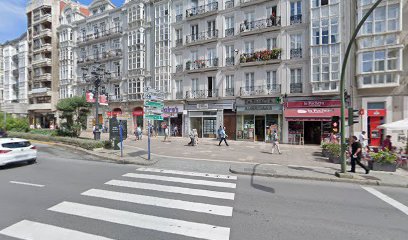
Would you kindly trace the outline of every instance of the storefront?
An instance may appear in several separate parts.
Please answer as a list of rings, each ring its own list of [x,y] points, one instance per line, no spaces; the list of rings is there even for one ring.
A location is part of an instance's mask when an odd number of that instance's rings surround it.
[[[198,134],[200,138],[216,138],[219,126],[225,126],[227,129],[227,134],[235,131],[235,126],[230,126],[224,125],[224,111],[231,113],[234,109],[234,101],[222,101],[224,102],[202,103],[189,103],[186,107],[186,112],[187,116],[185,118],[184,130],[187,134],[191,129],[197,129]]]
[[[142,107],[134,107],[132,113],[132,123],[134,127],[135,130],[137,127],[141,127],[142,130],[144,125],[143,122],[143,118],[144,112]]]
[[[236,136],[237,140],[260,141],[269,141],[269,134],[268,134],[270,126],[273,126],[277,130],[279,135],[281,135],[282,117],[282,105],[277,103],[275,98],[258,98],[256,99],[237,99],[237,114],[236,119],[237,125],[237,132]]]
[[[284,115],[286,122],[284,130],[285,133],[284,142],[295,144],[303,143],[306,144],[320,144],[322,139],[329,137],[331,130],[331,118],[334,116],[340,116],[340,100],[306,100],[304,101],[294,101],[285,103]]]
[[[163,121],[154,121],[157,126],[156,128],[160,125],[159,129],[157,129],[158,131],[158,135],[164,135],[164,126],[168,126],[170,129],[169,133],[173,136],[182,136],[183,134],[182,128],[183,124],[183,115],[184,105],[180,104],[167,104],[167,102],[162,110]],[[175,127],[177,127],[177,131],[175,131]]]

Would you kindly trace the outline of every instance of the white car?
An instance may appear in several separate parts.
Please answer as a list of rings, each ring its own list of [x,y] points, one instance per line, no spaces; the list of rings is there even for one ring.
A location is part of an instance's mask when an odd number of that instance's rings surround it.
[[[36,146],[32,145],[28,140],[16,138],[0,138],[0,167],[10,163],[20,162],[25,161],[31,164],[36,162],[37,154],[37,150]]]

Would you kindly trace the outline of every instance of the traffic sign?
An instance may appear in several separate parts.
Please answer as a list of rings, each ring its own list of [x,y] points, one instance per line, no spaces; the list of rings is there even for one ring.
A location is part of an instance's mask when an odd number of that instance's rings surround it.
[[[145,118],[151,120],[163,120],[163,116],[159,115],[145,115]]]
[[[145,101],[145,106],[149,107],[153,107],[160,108],[164,107],[164,103],[162,102],[149,101]]]

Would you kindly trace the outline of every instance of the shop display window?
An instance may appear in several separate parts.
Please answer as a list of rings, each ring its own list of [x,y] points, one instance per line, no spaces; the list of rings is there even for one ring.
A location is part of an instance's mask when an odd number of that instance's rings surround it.
[[[255,126],[254,115],[245,115],[243,116],[237,116],[237,139],[246,140],[253,140],[254,138],[255,130]]]

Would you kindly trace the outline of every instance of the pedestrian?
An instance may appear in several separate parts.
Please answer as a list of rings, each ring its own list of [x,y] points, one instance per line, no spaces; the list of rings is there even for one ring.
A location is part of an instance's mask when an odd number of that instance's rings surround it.
[[[136,130],[137,132],[138,140],[142,140],[142,130],[140,126],[138,126]]]
[[[391,136],[389,135],[387,135],[385,140],[383,141],[382,146],[382,150],[384,151],[389,150],[387,151],[392,151],[393,149],[392,150],[393,146],[392,148]]]
[[[225,142],[226,146],[229,146],[226,140],[227,136],[228,137],[226,133],[226,127],[222,128],[221,129],[221,130],[219,134],[220,141],[219,143],[219,147],[223,140]]]
[[[271,153],[274,154],[275,148],[277,149],[279,154],[282,154],[280,150],[279,144],[279,140],[278,135],[276,129],[274,129],[272,134],[271,137],[272,148]]]
[[[174,131],[174,135],[175,137],[178,136],[178,129],[177,124],[174,128],[173,133]]]
[[[138,135],[137,126],[134,131],[135,136],[135,140],[136,142],[139,138]]]
[[[358,140],[361,144],[362,145],[362,149],[365,150],[367,146],[366,139],[367,141],[366,135],[365,137],[366,132],[364,131],[363,130],[359,136]]]
[[[194,130],[190,130],[189,132],[190,142],[187,144],[190,146],[195,146],[195,139]]]
[[[195,145],[198,145],[198,138],[199,140],[198,135],[197,129],[193,129],[194,141]]]
[[[349,172],[355,173],[355,171],[356,163],[364,169],[366,174],[368,174],[370,170],[369,170],[367,166],[363,165],[361,162],[362,152],[362,148],[361,143],[356,140],[358,140],[356,136],[352,136],[351,141],[351,169]]]
[[[221,125],[220,127],[219,125],[219,129],[217,131],[217,140],[220,140],[221,139],[220,134],[221,136],[221,131],[223,130]]]

